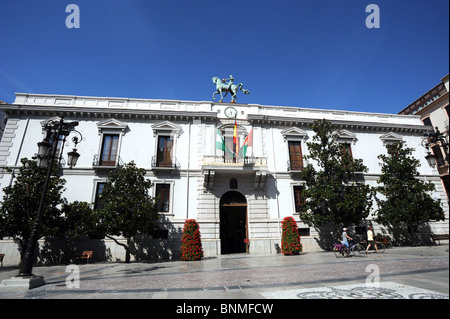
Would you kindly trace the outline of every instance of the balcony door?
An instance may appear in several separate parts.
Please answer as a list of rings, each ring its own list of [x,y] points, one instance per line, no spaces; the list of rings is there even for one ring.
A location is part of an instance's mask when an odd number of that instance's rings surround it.
[[[160,167],[172,167],[172,151],[174,142],[172,137],[170,136],[158,136],[157,160],[157,166]]]
[[[303,169],[303,162],[301,148],[301,142],[299,141],[288,141],[290,168],[292,170],[299,170]]]
[[[113,166],[117,164],[116,163],[118,153],[119,135],[104,134],[103,139],[103,143],[101,157],[101,165],[109,166]]]

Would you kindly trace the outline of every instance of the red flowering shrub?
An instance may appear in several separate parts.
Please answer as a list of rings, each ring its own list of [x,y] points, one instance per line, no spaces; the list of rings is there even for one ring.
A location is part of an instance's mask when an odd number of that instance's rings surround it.
[[[199,260],[203,257],[203,253],[199,225],[194,219],[188,219],[185,223],[183,230],[182,238],[181,255],[181,260],[190,261],[194,261]]]
[[[293,217],[285,217],[282,223],[282,253],[285,255],[296,255],[302,252],[302,245],[300,242],[300,236],[299,236],[297,224]]]

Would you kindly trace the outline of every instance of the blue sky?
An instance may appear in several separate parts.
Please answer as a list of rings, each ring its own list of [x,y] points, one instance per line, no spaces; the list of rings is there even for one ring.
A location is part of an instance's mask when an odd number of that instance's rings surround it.
[[[211,101],[215,87],[211,80],[212,76],[225,77],[233,75],[236,83],[243,83],[251,95],[238,94],[238,102],[247,103],[389,113],[397,113],[438,83],[449,71],[449,0],[261,0],[255,1],[179,0],[0,0],[0,99],[12,104],[15,92],[160,99]],[[366,6],[372,3],[378,5],[380,12],[380,28],[366,28]],[[72,3],[78,5],[80,10],[80,28],[66,28],[66,7]]]

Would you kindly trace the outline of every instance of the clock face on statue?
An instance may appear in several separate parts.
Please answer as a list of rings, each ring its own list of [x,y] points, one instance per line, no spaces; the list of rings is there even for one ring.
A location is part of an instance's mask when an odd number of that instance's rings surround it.
[[[235,118],[237,114],[237,110],[235,108],[231,107],[227,107],[224,112],[225,116],[229,118]]]

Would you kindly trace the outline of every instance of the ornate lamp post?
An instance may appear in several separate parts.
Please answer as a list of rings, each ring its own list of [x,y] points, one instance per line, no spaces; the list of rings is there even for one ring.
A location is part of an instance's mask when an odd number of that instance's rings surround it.
[[[82,140],[81,134],[74,129],[79,123],[75,121],[73,122],[65,122],[62,117],[59,121],[51,121],[47,123],[44,128],[46,132],[46,136],[43,141],[38,143],[38,165],[41,167],[47,167],[47,172],[39,205],[37,215],[30,234],[25,253],[21,261],[20,273],[14,278],[18,279],[21,278],[29,281],[29,289],[45,284],[43,277],[33,276],[32,271],[39,235],[44,204],[54,164],[60,162],[62,155],[56,158],[59,141],[63,141],[63,146],[67,136],[72,132],[79,134]],[[77,160],[80,155],[76,151],[76,146],[79,142],[78,136],[72,139],[75,144],[75,148],[69,154],[68,164],[71,168],[76,165]]]
[[[437,157],[430,152],[430,145],[437,145],[442,148],[443,148],[444,152],[444,158],[447,163],[449,163],[449,153],[448,132],[444,134],[440,132],[438,128],[436,127],[434,132],[424,133],[425,137],[422,141],[422,146],[427,150],[427,154],[425,157],[430,167],[435,167],[437,163],[436,158]]]

